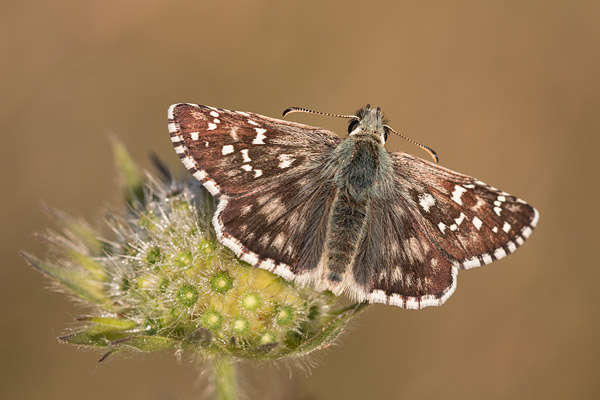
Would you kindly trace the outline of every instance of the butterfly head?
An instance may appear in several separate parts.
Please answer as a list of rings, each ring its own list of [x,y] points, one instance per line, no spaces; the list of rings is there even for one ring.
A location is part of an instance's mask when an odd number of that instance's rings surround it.
[[[356,112],[355,119],[354,117],[348,126],[348,132],[350,136],[359,134],[362,135],[370,135],[375,136],[380,140],[381,144],[385,143],[388,137],[389,129],[386,125],[387,122],[380,108],[372,108],[369,104]]]
[[[386,142],[389,133],[394,133],[403,138],[427,151],[436,164],[439,160],[437,155],[434,150],[415,141],[397,132],[387,125],[387,121],[379,107],[373,109],[368,103],[366,106],[358,110],[355,115],[343,115],[320,112],[298,107],[290,107],[283,112],[284,117],[289,114],[295,112],[302,112],[330,116],[350,119],[351,121],[348,126],[348,132],[350,136],[358,135],[365,136],[369,136],[377,141],[382,145]]]

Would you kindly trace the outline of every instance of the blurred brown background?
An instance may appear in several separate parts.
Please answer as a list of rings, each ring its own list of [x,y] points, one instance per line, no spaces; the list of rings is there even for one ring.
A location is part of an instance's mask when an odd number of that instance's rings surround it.
[[[44,248],[31,234],[51,225],[39,207],[41,201],[95,221],[103,206],[118,198],[107,133],[120,137],[143,167],[151,167],[146,155],[154,151],[174,168],[180,168],[167,134],[166,111],[170,103],[185,101],[276,116],[292,105],[348,114],[368,102],[383,107],[394,128],[436,149],[444,166],[466,173],[532,202],[541,211],[541,224],[519,252],[490,266],[460,273],[457,293],[442,307],[413,312],[379,304],[357,320],[340,345],[320,354],[310,376],[294,366],[291,380],[286,366],[246,367],[245,382],[253,398],[343,399],[576,399],[599,398],[599,264],[596,254],[598,234],[598,167],[595,161],[600,123],[600,3],[593,1],[417,2],[249,1],[23,1],[3,1],[0,5],[2,168],[2,239],[1,300],[0,399],[197,399],[206,384],[189,361],[178,364],[172,353],[145,357],[119,356],[98,368],[98,354],[58,344],[55,338],[83,309],[63,295],[46,290],[47,281],[16,256],[20,249],[44,255]],[[291,119],[327,127],[345,135],[345,121],[301,115]],[[426,153],[394,136],[386,147],[426,157]]]

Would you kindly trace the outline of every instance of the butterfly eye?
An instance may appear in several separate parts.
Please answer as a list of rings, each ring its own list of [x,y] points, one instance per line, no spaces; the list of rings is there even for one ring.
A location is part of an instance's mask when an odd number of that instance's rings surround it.
[[[354,120],[350,122],[348,126],[348,132],[349,134],[355,129],[359,122],[359,120]]]
[[[387,140],[388,136],[388,129],[384,128],[383,140],[384,144]]]

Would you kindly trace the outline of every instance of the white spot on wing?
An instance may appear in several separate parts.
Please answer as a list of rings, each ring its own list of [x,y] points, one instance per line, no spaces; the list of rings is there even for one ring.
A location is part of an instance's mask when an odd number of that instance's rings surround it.
[[[251,159],[248,154],[249,150],[247,149],[242,149],[241,151],[243,158],[243,162],[250,162],[251,160]]]
[[[499,207],[494,207],[494,211],[499,217],[501,214],[502,209]]]
[[[254,170],[255,174],[255,178],[261,176],[262,174],[262,170],[258,169],[256,169]]]
[[[459,185],[455,185],[455,188],[452,194],[452,200],[457,203],[457,204],[462,205],[462,201],[461,197],[463,193],[467,191],[468,190]]]
[[[295,159],[290,156],[292,155],[288,154],[280,154],[278,157],[278,158],[280,162],[278,166],[280,168],[289,168]]]
[[[213,123],[208,123],[208,129],[206,130],[215,130],[217,127],[217,125]]]
[[[511,224],[507,222],[504,222],[504,226],[503,224],[502,230],[506,233],[508,233],[509,232],[511,228]]]
[[[199,132],[192,132],[190,133],[192,140],[197,141],[199,138]]]
[[[171,139],[172,142],[175,143],[182,141],[180,140],[182,139],[178,136],[172,136]]]
[[[281,276],[285,279],[290,280],[292,280],[297,276],[289,270],[286,266],[282,264],[278,264],[274,270],[272,271],[276,274]]]
[[[182,162],[187,169],[195,169],[195,163],[193,159],[188,156],[182,159]]]
[[[182,146],[178,146],[174,148],[177,154],[183,154],[185,151],[184,147]]]
[[[455,220],[457,226],[460,226],[462,222],[463,222],[466,217],[464,213],[461,212],[460,216],[457,218]]]
[[[439,228],[442,233],[444,233],[446,228],[446,225],[442,222],[441,221],[438,225]]]
[[[476,228],[478,230],[480,229],[482,225],[482,221],[477,217],[474,217],[472,221],[473,224]]]
[[[243,164],[241,168],[245,170],[246,171],[251,171],[252,169],[253,168],[249,165],[245,164],[244,166]]]
[[[219,113],[215,111],[211,111],[210,114],[212,116],[216,118],[217,117],[219,117]]]
[[[224,145],[222,149],[222,154],[225,155],[235,152],[234,151],[233,145]]]
[[[495,251],[494,256],[498,259],[505,257],[507,255],[505,250],[501,247],[502,248],[499,248]]]
[[[419,203],[423,209],[427,212],[429,212],[430,208],[430,207],[434,205],[436,201],[434,197],[430,194],[426,193],[419,196]]]
[[[271,245],[277,249],[281,250],[282,249],[285,242],[285,239],[286,237],[281,231],[275,238],[272,243]]]
[[[252,124],[253,125],[258,126],[258,122],[257,124],[255,121],[248,119],[248,123]]]
[[[252,142],[252,144],[265,144],[263,140],[267,137],[263,134],[266,132],[266,129],[260,128],[255,128],[257,135]]]
[[[206,177],[206,172],[203,170],[198,170],[200,171],[196,171],[193,175],[195,178],[201,181],[203,181]]]
[[[463,268],[468,269],[468,268],[477,267],[482,265],[478,257],[474,257],[472,258],[467,260],[462,264]]]
[[[220,194],[220,190],[214,181],[208,179],[204,181],[203,182],[203,186],[214,196],[218,195]]]

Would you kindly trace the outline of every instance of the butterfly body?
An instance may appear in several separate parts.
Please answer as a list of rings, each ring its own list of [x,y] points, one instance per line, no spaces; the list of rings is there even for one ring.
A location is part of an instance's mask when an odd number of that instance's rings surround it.
[[[236,252],[241,259],[304,285],[331,290],[337,294],[345,292],[353,299],[387,303],[411,309],[441,304],[455,291],[457,270],[486,264],[513,252],[530,234],[538,219],[537,211],[523,201],[474,179],[404,153],[388,153],[384,146],[388,131],[381,110],[367,107],[360,110],[349,126],[349,136],[343,140],[326,130],[258,115],[189,104],[176,104],[169,109],[169,127],[173,144],[184,165],[220,201],[213,221],[219,240]]]

